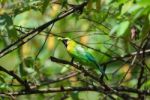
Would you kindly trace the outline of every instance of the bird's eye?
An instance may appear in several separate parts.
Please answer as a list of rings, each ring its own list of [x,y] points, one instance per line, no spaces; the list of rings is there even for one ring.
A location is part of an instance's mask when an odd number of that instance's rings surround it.
[[[67,48],[67,41],[69,40],[66,39],[62,40],[62,41]]]

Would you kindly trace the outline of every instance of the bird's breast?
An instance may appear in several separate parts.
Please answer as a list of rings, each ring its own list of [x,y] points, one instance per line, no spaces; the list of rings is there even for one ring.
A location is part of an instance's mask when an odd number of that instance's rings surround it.
[[[74,51],[76,46],[75,42],[69,41],[67,47],[67,51],[71,53],[72,52]]]
[[[75,48],[74,46],[68,45],[67,47],[67,51],[70,53],[72,53]]]

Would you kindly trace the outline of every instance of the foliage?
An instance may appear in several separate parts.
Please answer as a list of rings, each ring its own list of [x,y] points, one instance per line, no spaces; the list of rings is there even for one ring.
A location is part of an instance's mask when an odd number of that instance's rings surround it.
[[[82,100],[92,99],[96,100],[103,99],[124,99],[128,98],[135,99],[149,99],[149,91],[150,83],[149,79],[150,63],[149,55],[150,49],[149,50],[150,42],[150,4],[149,0],[0,0],[0,91],[1,99],[36,99],[40,100],[47,99],[53,99],[57,100],[61,99],[72,100]],[[91,49],[91,52],[104,69],[109,79],[102,78],[100,73],[95,73],[95,71],[84,65],[80,66],[79,62],[70,63],[71,58],[62,42],[57,37],[68,37],[74,40],[84,46]]]

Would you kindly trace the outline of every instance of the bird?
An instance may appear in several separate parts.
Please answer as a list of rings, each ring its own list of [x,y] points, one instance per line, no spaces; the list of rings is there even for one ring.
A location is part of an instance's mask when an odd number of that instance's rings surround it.
[[[86,65],[92,68],[93,69],[97,69],[101,72],[102,76],[105,76],[106,78],[107,79],[108,79],[102,67],[100,66],[92,54],[93,53],[88,52],[90,51],[89,49],[91,48],[88,48],[82,45],[71,39],[67,37],[68,38],[60,38],[59,36],[59,40],[61,40],[65,46],[67,51],[72,58],[71,62],[74,60],[80,63],[81,64]]]

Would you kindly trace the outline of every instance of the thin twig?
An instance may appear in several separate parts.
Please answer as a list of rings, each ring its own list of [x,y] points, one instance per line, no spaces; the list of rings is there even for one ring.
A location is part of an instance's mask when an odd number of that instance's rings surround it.
[[[6,47],[0,51],[0,58],[11,52],[16,49],[20,46],[24,44],[30,40],[34,37],[41,32],[50,25],[56,22],[61,19],[62,19],[67,16],[77,11],[82,11],[84,7],[87,3],[88,2],[83,2],[82,4],[75,6],[66,11],[62,12],[61,15],[46,23],[38,27],[32,31],[28,33],[27,33],[23,36],[18,39],[18,40],[11,44]]]
[[[63,64],[68,64],[76,68],[77,69],[84,71],[82,72],[86,74],[85,75],[89,76],[93,79],[97,81],[99,81],[99,78],[91,74],[86,70],[82,67],[80,66],[78,66],[78,65],[68,61],[57,58],[53,57],[50,57],[51,61]]]
[[[119,96],[122,94],[119,93],[115,90],[114,90],[109,86],[102,80],[98,77],[92,74],[88,71],[86,70],[81,66],[79,66],[71,62],[64,60],[53,57],[50,57],[51,60],[58,63],[71,65],[72,66],[81,71],[83,72],[81,73],[83,73],[87,76],[88,76],[93,79],[99,83],[100,83],[101,87],[102,85],[105,91],[109,91],[110,93],[110,91],[114,93]]]
[[[30,87],[28,83],[26,83],[28,82],[23,80],[12,71],[8,71],[8,70],[1,66],[0,67],[0,71],[4,72],[11,76],[15,79],[22,85],[26,88],[25,89],[29,91],[30,89]]]
[[[67,79],[78,75],[82,73],[79,72],[72,72],[66,75],[64,75],[55,79],[51,80],[45,80],[41,81],[42,85],[41,83],[40,86],[43,85],[45,85],[59,82]]]
[[[116,93],[118,94],[115,93],[117,92],[111,91],[107,91],[100,87],[93,87],[90,86],[86,87],[62,87],[64,88],[60,87],[54,88],[43,89],[39,89],[35,90],[35,89],[31,91],[27,91],[13,92],[6,92],[8,93],[1,92],[0,95],[12,95],[14,96],[25,95],[29,94],[27,95],[36,94],[51,93],[64,92],[79,91],[77,92],[88,91],[93,91],[102,93],[106,94],[105,93],[109,95],[109,94],[113,94],[119,95],[120,97],[125,99],[126,98],[135,100],[135,99],[134,97],[130,97],[128,94],[120,93],[122,92],[135,93],[139,93],[147,95],[150,95],[150,91],[149,90],[145,91],[147,90],[140,90],[132,88],[125,87],[121,86],[123,87],[112,87],[113,89],[118,91],[120,91]]]

